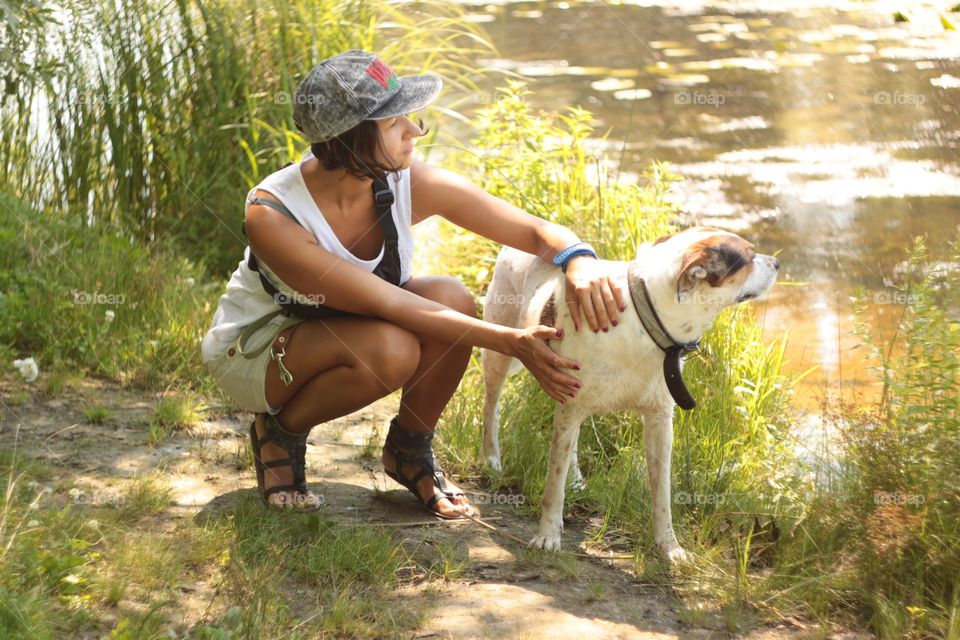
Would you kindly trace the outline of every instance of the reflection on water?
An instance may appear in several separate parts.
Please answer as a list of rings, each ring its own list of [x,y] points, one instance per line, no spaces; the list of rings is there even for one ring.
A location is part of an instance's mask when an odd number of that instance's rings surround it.
[[[825,392],[831,401],[873,395],[877,388],[853,336],[849,298],[859,286],[868,290],[869,321],[878,335],[892,336],[901,307],[892,287],[913,235],[928,234],[933,256],[943,249],[960,222],[960,32],[944,29],[940,15],[960,26],[960,14],[949,14],[950,3],[910,3],[910,23],[895,23],[891,15],[904,7],[868,2],[695,2],[649,0],[616,4],[564,2],[486,2],[468,7],[490,34],[501,56],[485,63],[529,78],[534,106],[550,110],[578,104],[594,112],[599,132],[610,130],[609,145],[625,150],[623,172],[637,176],[652,159],[667,160],[685,179],[676,194],[689,222],[721,226],[745,235],[764,253],[776,253],[782,262],[781,281],[766,301],[755,303],[769,335],[790,334],[789,367],[797,372],[818,366],[801,391],[803,403],[814,408]]]

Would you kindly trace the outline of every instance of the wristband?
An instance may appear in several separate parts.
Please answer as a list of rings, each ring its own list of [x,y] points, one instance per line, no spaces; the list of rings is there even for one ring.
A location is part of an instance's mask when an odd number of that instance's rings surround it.
[[[567,265],[572,258],[582,255],[590,255],[596,259],[597,255],[589,243],[583,242],[579,242],[559,252],[552,260],[553,264],[560,266],[565,274]]]

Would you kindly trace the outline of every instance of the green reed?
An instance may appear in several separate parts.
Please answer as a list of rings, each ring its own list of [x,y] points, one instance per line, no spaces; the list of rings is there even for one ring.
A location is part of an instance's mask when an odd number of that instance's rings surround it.
[[[271,0],[256,3],[242,0],[121,0],[105,3],[83,0],[63,0],[64,20],[16,32],[16,52],[29,52],[40,71],[13,70],[10,77],[17,89],[0,98],[2,181],[29,204],[79,221],[82,226],[104,226],[160,249],[174,248],[222,275],[232,270],[244,243],[240,230],[243,195],[256,181],[302,153],[306,145],[293,126],[291,97],[302,76],[319,60],[349,48],[377,49],[400,74],[431,71],[447,78],[452,89],[473,87],[474,74],[467,70],[467,57],[491,48],[474,27],[458,19],[461,10],[441,2],[391,3],[383,1]],[[24,12],[36,22],[50,16]]]
[[[861,347],[869,353],[877,380],[885,389],[877,404],[844,412],[840,443],[842,463],[809,507],[809,515],[783,554],[776,588],[769,599],[781,607],[800,607],[819,617],[847,618],[854,624],[867,626],[881,638],[960,638],[960,484],[957,473],[960,466],[960,313],[955,292],[960,286],[960,237],[939,261],[930,256],[923,238],[917,238],[909,252],[902,281],[893,288],[897,294],[883,297],[901,319],[895,336],[887,342],[877,342],[867,321],[869,292],[860,290],[853,305]]]

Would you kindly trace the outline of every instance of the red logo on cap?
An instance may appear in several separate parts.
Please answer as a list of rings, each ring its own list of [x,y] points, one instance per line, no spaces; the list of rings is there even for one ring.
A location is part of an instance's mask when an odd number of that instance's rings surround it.
[[[376,59],[367,67],[366,72],[376,80],[384,88],[395,88],[397,83],[397,79],[393,70],[378,58]]]

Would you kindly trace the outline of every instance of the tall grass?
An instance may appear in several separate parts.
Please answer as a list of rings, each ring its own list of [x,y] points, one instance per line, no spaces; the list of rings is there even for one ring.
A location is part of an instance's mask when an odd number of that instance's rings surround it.
[[[788,470],[786,410],[791,382],[780,370],[785,341],[763,342],[754,314],[746,308],[724,312],[704,339],[702,355],[688,362],[685,375],[701,406],[694,412],[677,414],[673,472],[675,492],[692,496],[674,508],[681,542],[695,547],[714,543],[720,536],[720,526],[752,525],[755,519],[789,521],[802,513],[798,483]],[[487,190],[535,214],[571,227],[608,259],[632,260],[638,244],[674,230],[675,208],[668,195],[673,176],[654,163],[645,177],[614,180],[609,159],[602,153],[588,150],[591,114],[578,108],[562,113],[534,114],[524,98],[528,90],[516,83],[503,90],[499,100],[478,116],[477,153],[462,151],[451,160]],[[573,505],[601,517],[605,524],[597,536],[618,531],[648,550],[652,542],[641,420],[633,414],[622,413],[586,420],[580,434],[580,461],[588,489],[570,496]],[[521,490],[536,504],[543,490],[554,404],[530,376],[509,379],[503,395],[501,445],[505,466],[503,474],[490,481]],[[462,470],[479,468],[482,392],[479,368],[474,362],[446,414],[442,439]],[[446,251],[439,269],[458,274],[479,295],[488,284],[498,246],[444,224],[441,230]]]
[[[292,124],[291,96],[303,75],[319,60],[349,48],[377,49],[400,74],[431,71],[445,77],[451,90],[472,86],[474,73],[466,63],[468,56],[490,48],[474,27],[458,18],[461,10],[444,2],[396,3],[383,1],[271,0],[256,3],[242,0],[60,0],[54,14],[38,14],[29,3],[19,11],[25,23],[42,27],[10,30],[10,50],[33,63],[16,66],[6,79],[15,89],[0,96],[0,180],[29,204],[89,226],[106,227],[157,249],[173,248],[224,276],[234,268],[244,242],[240,230],[243,193],[259,179],[298,156],[307,145]]]
[[[925,637],[960,638],[960,482],[960,318],[956,292],[960,286],[960,238],[955,239],[941,262],[930,258],[923,238],[917,238],[910,252],[903,282],[897,285],[896,301],[902,301],[902,317],[896,336],[888,343],[877,342],[865,320],[868,294],[861,290],[854,300],[858,334],[872,358],[878,379],[886,388],[879,404],[848,415],[843,438],[844,462],[830,486],[816,497],[800,533],[785,551],[781,569],[788,586],[801,582],[803,589],[785,587],[777,602],[805,607],[822,616],[845,616],[868,626],[882,638]]]

